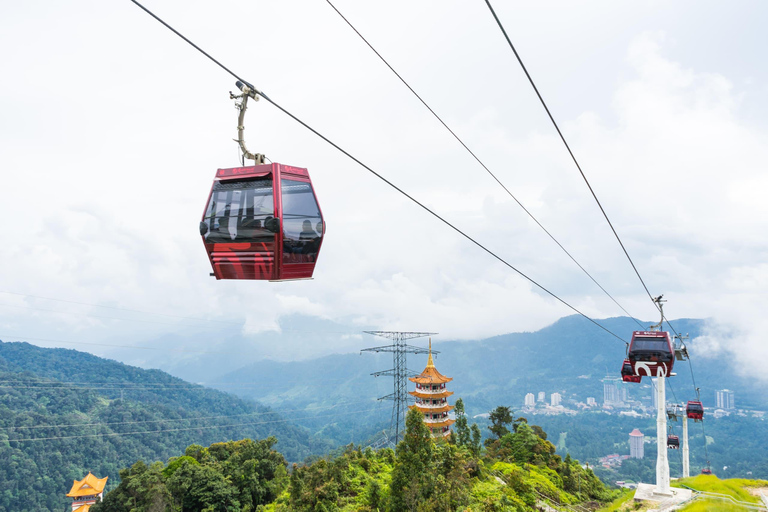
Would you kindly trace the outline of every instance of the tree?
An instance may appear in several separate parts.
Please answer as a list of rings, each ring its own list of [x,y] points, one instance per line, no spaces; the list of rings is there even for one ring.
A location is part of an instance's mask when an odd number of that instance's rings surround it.
[[[406,419],[406,430],[403,440],[396,446],[396,460],[392,475],[390,500],[392,511],[413,510],[423,498],[422,491],[427,491],[426,481],[431,476],[428,471],[433,458],[434,446],[430,431],[423,420],[423,414],[415,407],[408,412]]]
[[[94,512],[104,511],[115,512],[159,512],[181,510],[174,505],[172,496],[165,484],[162,474],[162,462],[157,462],[149,466],[138,460],[131,468],[120,471],[121,483],[117,488],[106,494],[103,501],[91,507]]]
[[[477,423],[473,423],[471,427],[471,432],[472,438],[470,448],[473,453],[476,457],[479,456],[482,449],[482,445],[481,440],[482,436],[481,431]]]
[[[471,441],[467,418],[465,412],[463,401],[460,397],[456,402],[454,410],[456,417],[456,421],[454,425],[454,429],[456,436],[456,443],[460,446],[470,446]]]
[[[511,407],[499,406],[491,412],[489,418],[492,424],[488,428],[497,439],[501,439],[506,434],[510,432],[507,426],[513,422]]]

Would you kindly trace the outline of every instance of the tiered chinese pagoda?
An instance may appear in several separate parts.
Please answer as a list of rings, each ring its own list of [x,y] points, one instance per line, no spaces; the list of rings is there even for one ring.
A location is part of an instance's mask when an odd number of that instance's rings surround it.
[[[449,418],[449,411],[455,407],[448,404],[447,398],[454,393],[446,389],[446,383],[454,379],[442,375],[434,366],[431,348],[431,338],[429,345],[429,354],[427,366],[421,374],[408,380],[416,384],[416,390],[409,392],[416,400],[414,407],[418,408],[424,415],[424,422],[430,430],[433,437],[447,437],[450,433],[450,426],[456,421]]]
[[[88,512],[91,506],[102,499],[103,493],[108,477],[98,478],[89,472],[84,479],[79,481],[75,480],[72,487],[67,496],[73,498],[72,509],[73,512]]]

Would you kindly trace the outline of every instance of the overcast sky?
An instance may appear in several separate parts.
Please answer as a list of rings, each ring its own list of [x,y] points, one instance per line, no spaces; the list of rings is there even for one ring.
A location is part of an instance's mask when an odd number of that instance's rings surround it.
[[[371,345],[358,334],[364,329],[429,330],[446,339],[476,339],[502,333],[538,329],[573,312],[440,223],[263,100],[250,106],[245,122],[248,147],[278,162],[309,168],[328,226],[313,281],[282,283],[214,281],[197,228],[216,168],[237,166],[236,113],[228,94],[235,80],[127,0],[7,2],[0,8],[0,108],[0,155],[3,238],[0,251],[0,339],[76,348],[146,366],[207,356],[195,351],[235,352],[235,358],[302,358]],[[666,294],[668,318],[710,318],[707,336],[689,343],[695,356],[734,358],[732,369],[766,379],[768,312],[768,172],[768,74],[765,57],[767,4],[759,2],[496,2],[495,8],[653,295]],[[571,304],[597,319],[623,314],[506,194],[357,37],[325,1],[146,1],[146,6],[273,99]],[[338,0],[334,3],[516,196],[632,315],[653,322],[658,316],[482,0],[361,2]],[[67,344],[63,341],[149,347],[153,350]]]

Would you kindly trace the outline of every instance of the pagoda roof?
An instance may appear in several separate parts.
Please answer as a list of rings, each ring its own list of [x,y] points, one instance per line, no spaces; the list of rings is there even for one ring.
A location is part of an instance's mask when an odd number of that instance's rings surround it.
[[[78,497],[98,495],[98,494],[102,493],[105,487],[108,477],[100,479],[89,472],[84,479],[79,481],[75,480],[71,489],[66,496],[71,497]]]
[[[409,394],[415,397],[425,399],[429,399],[446,398],[454,394],[454,392],[445,390],[440,393],[426,393],[422,392],[418,391],[410,391]]]
[[[90,504],[84,504],[80,506],[72,511],[73,512],[87,512],[90,510],[91,506]]]
[[[636,428],[628,435],[632,436],[641,437],[639,436],[644,436],[644,434]]]
[[[440,384],[449,382],[453,380],[452,378],[444,376],[438,371],[434,365],[431,348],[431,340],[430,338],[429,347],[429,356],[427,365],[422,373],[418,376],[409,378],[409,381],[420,384]]]
[[[455,419],[445,419],[444,421],[438,422],[425,422],[428,428],[441,428],[446,426],[450,426],[455,423]]]

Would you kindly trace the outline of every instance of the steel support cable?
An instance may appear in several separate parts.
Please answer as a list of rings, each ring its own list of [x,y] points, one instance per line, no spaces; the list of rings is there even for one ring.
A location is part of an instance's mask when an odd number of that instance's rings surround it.
[[[220,320],[205,319],[186,316],[160,313],[124,308],[113,306],[95,304],[55,298],[45,297],[8,291],[0,290],[0,293],[18,296],[66,303],[80,305],[117,310],[150,315],[206,322],[212,322],[230,324],[241,326],[242,322],[236,322]],[[25,307],[29,309],[39,309],[37,308],[29,308],[25,306],[11,306],[14,307]],[[111,317],[102,317],[106,319]]]
[[[108,426],[115,425],[128,425],[158,423],[168,423],[186,421],[203,421],[226,418],[234,418],[248,416],[263,416],[271,414],[279,415],[290,412],[307,412],[313,410],[331,409],[346,405],[357,405],[371,401],[367,400],[365,401],[345,402],[327,406],[320,406],[297,409],[293,409],[273,410],[229,415],[205,416],[156,420],[140,420],[117,422],[107,422],[64,424],[56,424],[25,426],[20,426],[0,427],[0,431],[14,431],[36,429],[51,429],[81,427]]]
[[[655,302],[653,297],[627,250],[590,183],[582,169],[553,116],[526,67],[523,62],[489,0],[484,0],[526,76],[558,134],[599,208],[629,262],[647,294],[656,308],[662,315],[663,319],[675,334],[679,335],[670,322],[663,315],[663,311],[659,305]]]
[[[539,221],[468,146],[426,102],[390,64],[337,8],[330,0],[325,0],[331,7],[390,70],[459,143],[497,183],[518,205],[583,272],[596,285],[629,317],[642,327],[645,327],[619,303],[574,257]]]
[[[696,393],[697,400],[700,400],[700,397],[698,389],[696,386],[696,384],[691,360],[690,355],[690,353],[687,359],[688,359],[689,367],[692,379],[693,386]]]
[[[302,418],[284,419],[274,420],[259,422],[252,422],[226,425],[206,426],[196,427],[152,430],[146,431],[120,432],[115,432],[95,434],[89,434],[66,436],[58,436],[18,439],[9,439],[5,442],[23,442],[87,438],[96,437],[118,437],[130,435],[136,435],[157,433],[174,432],[197,430],[206,430],[268,424],[292,422],[307,419],[313,419],[321,417],[338,417],[373,411],[374,409],[370,408],[342,413],[337,413],[325,415],[320,415]]]
[[[515,267],[473,238],[422,203],[335,143],[284,108],[262,92],[254,88],[247,82],[234,73],[182,35],[135,0],[130,0],[176,34],[235,78],[248,85],[260,96],[279,110],[314,134],[404,196],[475,245],[537,287],[598,327],[626,344],[625,340],[579,310]]]
[[[534,90],[556,130],[583,179],[606,220],[619,244],[646,292],[653,302],[653,297],[641,276],[622,241],[587,178],[565,138],[528,71],[513,44],[491,4],[489,0],[485,1],[495,20]],[[662,310],[654,302],[655,307],[660,311]]]

